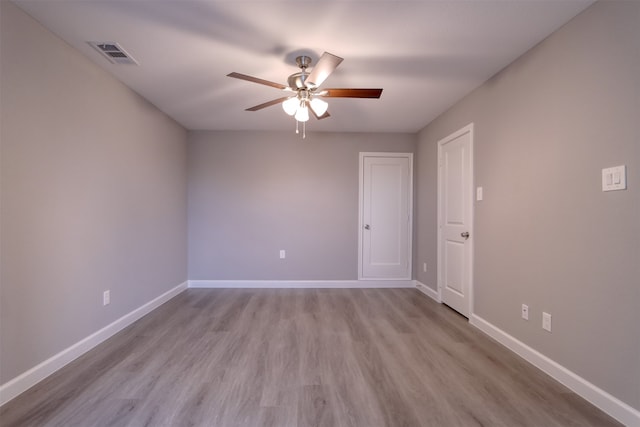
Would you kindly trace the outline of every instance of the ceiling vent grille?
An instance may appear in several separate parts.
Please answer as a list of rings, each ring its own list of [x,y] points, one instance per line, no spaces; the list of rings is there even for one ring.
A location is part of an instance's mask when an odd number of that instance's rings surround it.
[[[130,56],[118,43],[114,42],[88,42],[88,44],[95,48],[99,52],[113,64],[134,65],[138,65],[137,61]]]

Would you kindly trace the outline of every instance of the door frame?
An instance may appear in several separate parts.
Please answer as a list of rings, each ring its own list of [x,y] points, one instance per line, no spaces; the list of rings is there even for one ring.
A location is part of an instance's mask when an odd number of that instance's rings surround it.
[[[358,222],[358,280],[412,280],[413,276],[413,201],[414,196],[413,191],[413,153],[399,152],[359,152],[359,159]],[[363,208],[364,194],[364,161],[365,157],[392,157],[409,158],[409,163],[408,216],[409,214],[408,222],[408,273],[409,277],[400,279],[378,278],[363,278],[363,229],[364,225],[363,220],[364,206]]]
[[[474,232],[475,212],[475,202],[474,147],[474,123],[472,122],[442,139],[437,142],[437,158],[438,166],[437,189],[437,275],[438,297],[439,302],[443,302],[442,296],[443,284],[443,274],[441,266],[443,261],[442,247],[443,239],[442,227],[444,218],[442,213],[443,201],[443,146],[447,143],[467,133],[470,135],[470,159],[469,174],[471,178],[469,199],[470,213],[471,217],[469,223],[469,228],[470,238],[467,244],[471,245],[470,254],[470,258],[468,262],[469,286],[467,291],[468,301],[469,321],[474,313],[474,260],[475,238]]]

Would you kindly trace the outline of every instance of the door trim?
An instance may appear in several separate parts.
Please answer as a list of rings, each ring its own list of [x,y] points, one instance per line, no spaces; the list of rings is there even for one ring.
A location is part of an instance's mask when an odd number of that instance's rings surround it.
[[[475,207],[475,201],[474,197],[475,191],[474,160],[474,123],[470,123],[457,131],[438,141],[438,154],[437,158],[438,164],[437,193],[437,274],[438,298],[442,303],[442,296],[443,282],[441,265],[443,260],[442,247],[442,242],[443,238],[442,231],[443,222],[442,213],[443,199],[442,154],[443,146],[447,143],[469,132],[470,137],[470,174],[471,178],[470,205],[470,210],[471,218],[469,224],[469,232],[471,236],[468,242],[471,246],[469,264],[469,273],[468,306],[469,313],[468,320],[474,315],[474,275],[473,271],[474,261],[475,237],[474,231]]]
[[[408,207],[409,220],[408,229],[408,272],[409,276],[406,278],[397,278],[393,280],[411,280],[413,276],[413,248],[413,200],[414,196],[413,191],[413,153],[385,152],[359,152],[359,172],[358,215],[358,280],[392,280],[388,278],[363,278],[363,250],[362,246],[363,238],[363,214],[364,210],[363,206],[364,182],[364,157],[397,157],[409,159],[409,177],[408,186],[409,184]]]

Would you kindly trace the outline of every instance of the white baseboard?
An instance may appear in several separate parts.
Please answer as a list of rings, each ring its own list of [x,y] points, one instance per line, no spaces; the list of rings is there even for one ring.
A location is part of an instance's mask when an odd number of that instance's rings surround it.
[[[188,288],[186,281],[110,324],[27,371],[4,384],[0,385],[0,407],[85,353],[161,305]]]
[[[305,288],[309,289],[320,288],[411,288],[415,286],[412,280],[188,280],[188,288]]]
[[[436,302],[441,303],[441,300],[437,291],[425,285],[417,280],[414,280],[414,284],[416,288],[424,294],[436,301]]]
[[[470,323],[500,343],[555,379],[592,404],[627,426],[632,427],[640,427],[640,411],[623,402],[554,361],[518,340],[477,315],[473,314],[470,318]]]

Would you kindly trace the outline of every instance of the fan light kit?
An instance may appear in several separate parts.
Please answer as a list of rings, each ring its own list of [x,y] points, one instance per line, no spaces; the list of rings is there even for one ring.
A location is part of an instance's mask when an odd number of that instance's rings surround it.
[[[248,111],[256,111],[280,103],[285,113],[296,118],[296,133],[299,133],[299,123],[303,123],[303,138],[306,137],[306,123],[309,119],[310,113],[317,119],[323,119],[329,117],[327,102],[321,98],[335,97],[348,98],[380,98],[383,89],[354,89],[350,88],[328,89],[319,89],[319,87],[344,59],[326,52],[325,52],[311,72],[307,72],[307,68],[311,65],[312,59],[308,56],[297,56],[296,62],[301,71],[289,76],[287,80],[289,86],[234,72],[227,75],[231,77],[269,86],[288,92],[293,92],[293,94],[260,104],[245,110]]]

